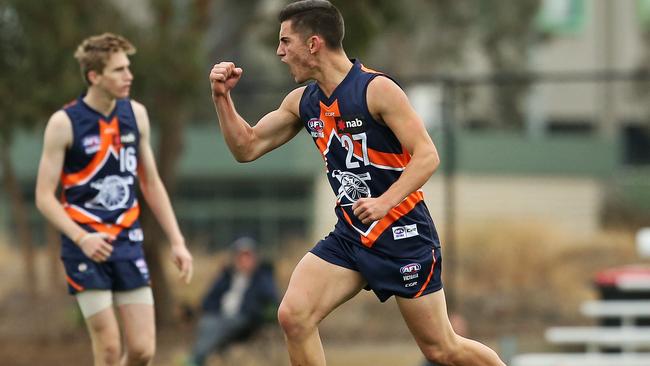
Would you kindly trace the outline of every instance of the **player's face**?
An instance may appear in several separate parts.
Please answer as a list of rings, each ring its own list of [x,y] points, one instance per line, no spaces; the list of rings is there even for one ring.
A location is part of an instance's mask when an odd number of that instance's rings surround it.
[[[285,63],[289,66],[290,72],[296,82],[301,83],[310,79],[310,71],[309,62],[310,53],[306,43],[302,36],[298,33],[293,31],[290,21],[281,22],[279,40],[279,44],[276,53],[281,59],[281,61]]]
[[[93,84],[98,87],[111,96],[117,99],[129,97],[129,95],[131,84],[133,80],[133,76],[129,68],[130,64],[128,57],[123,51],[112,53],[102,73],[98,75]]]

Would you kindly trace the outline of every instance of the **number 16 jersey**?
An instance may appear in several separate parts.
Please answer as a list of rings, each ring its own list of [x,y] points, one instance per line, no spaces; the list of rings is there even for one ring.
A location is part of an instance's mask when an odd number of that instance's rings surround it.
[[[71,122],[73,134],[72,144],[66,151],[61,180],[63,190],[61,200],[66,213],[76,222],[90,232],[104,232],[116,238],[112,243],[114,250],[108,261],[133,259],[142,257],[142,231],[138,220],[140,209],[137,198],[137,177],[140,137],[135,116],[129,98],[117,100],[115,107],[109,116],[105,116],[87,105],[82,96],[63,108]],[[62,258],[85,258],[84,254],[72,240],[63,235]]]

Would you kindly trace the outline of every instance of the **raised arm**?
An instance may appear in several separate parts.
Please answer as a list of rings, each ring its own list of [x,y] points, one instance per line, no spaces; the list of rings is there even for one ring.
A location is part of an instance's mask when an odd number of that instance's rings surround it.
[[[370,82],[367,93],[368,109],[376,120],[384,122],[392,131],[412,156],[399,179],[392,184],[390,188],[379,197],[362,199],[358,200],[353,207],[355,215],[366,224],[380,219],[387,214],[389,210],[397,205],[411,193],[421,188],[431,176],[439,165],[439,159],[437,151],[420,118],[410,104],[407,97],[400,87],[391,80],[385,77],[376,77]]]
[[[106,241],[109,239],[108,235],[101,233],[89,233],[70,218],[56,197],[56,192],[64,162],[66,149],[72,144],[73,136],[71,123],[65,111],[57,111],[49,120],[45,130],[43,148],[38,170],[35,195],[36,199],[36,206],[46,219],[60,231],[74,241],[82,250],[87,257],[98,262],[106,261],[114,248]]]
[[[178,224],[167,192],[159,175],[150,142],[150,124],[148,115],[145,107],[140,103],[133,101],[131,102],[140,134],[140,138],[139,177],[140,187],[144,197],[157,220],[170,241],[172,252],[172,260],[180,272],[180,277],[187,283],[191,281],[193,270],[193,262],[192,257],[187,248]]]
[[[247,162],[255,160],[266,153],[284,144],[296,135],[301,130],[301,124],[299,118],[299,105],[304,87],[295,89],[285,97],[278,109],[267,114],[253,126],[249,125],[237,112],[232,99],[230,93],[241,77],[243,71],[230,62],[222,62],[214,66],[209,77],[211,85],[213,101],[217,112],[220,126],[226,142],[235,159],[239,162]]]

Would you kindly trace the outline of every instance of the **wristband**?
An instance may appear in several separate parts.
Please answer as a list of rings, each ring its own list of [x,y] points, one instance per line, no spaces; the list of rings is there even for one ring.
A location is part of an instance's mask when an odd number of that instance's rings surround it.
[[[74,243],[78,245],[79,245],[92,233],[85,232],[81,234],[80,234],[74,239]]]

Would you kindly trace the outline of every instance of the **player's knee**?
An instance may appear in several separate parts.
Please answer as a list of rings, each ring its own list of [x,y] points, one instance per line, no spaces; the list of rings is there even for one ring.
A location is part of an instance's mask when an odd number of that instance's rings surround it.
[[[121,356],[121,344],[119,336],[119,333],[113,332],[111,328],[105,328],[99,329],[95,328],[93,335],[93,348],[96,360],[101,360],[102,364],[109,365],[119,365],[119,361]]]
[[[155,346],[152,341],[151,344],[145,344],[143,343],[131,346],[127,350],[128,365],[148,365],[153,359],[155,352]]]
[[[278,311],[278,321],[285,334],[289,337],[300,337],[306,330],[311,328],[312,326],[309,321],[309,317],[307,313],[301,310],[297,307],[290,304],[284,301],[280,305]]]
[[[423,351],[425,358],[430,362],[437,365],[449,365],[449,355],[443,350],[439,348],[429,348]]]
[[[425,358],[429,361],[435,364],[444,365],[451,365],[455,364],[455,357],[459,351],[458,343],[453,340],[442,342],[424,347],[422,348]]]
[[[296,326],[298,322],[297,319],[297,313],[292,308],[292,306],[288,305],[283,301],[280,305],[278,309],[277,316],[279,324],[283,330],[287,333],[291,332]]]
[[[103,342],[98,348],[99,354],[95,356],[101,360],[102,360],[102,364],[107,365],[119,365],[121,354],[121,348],[119,342]]]

